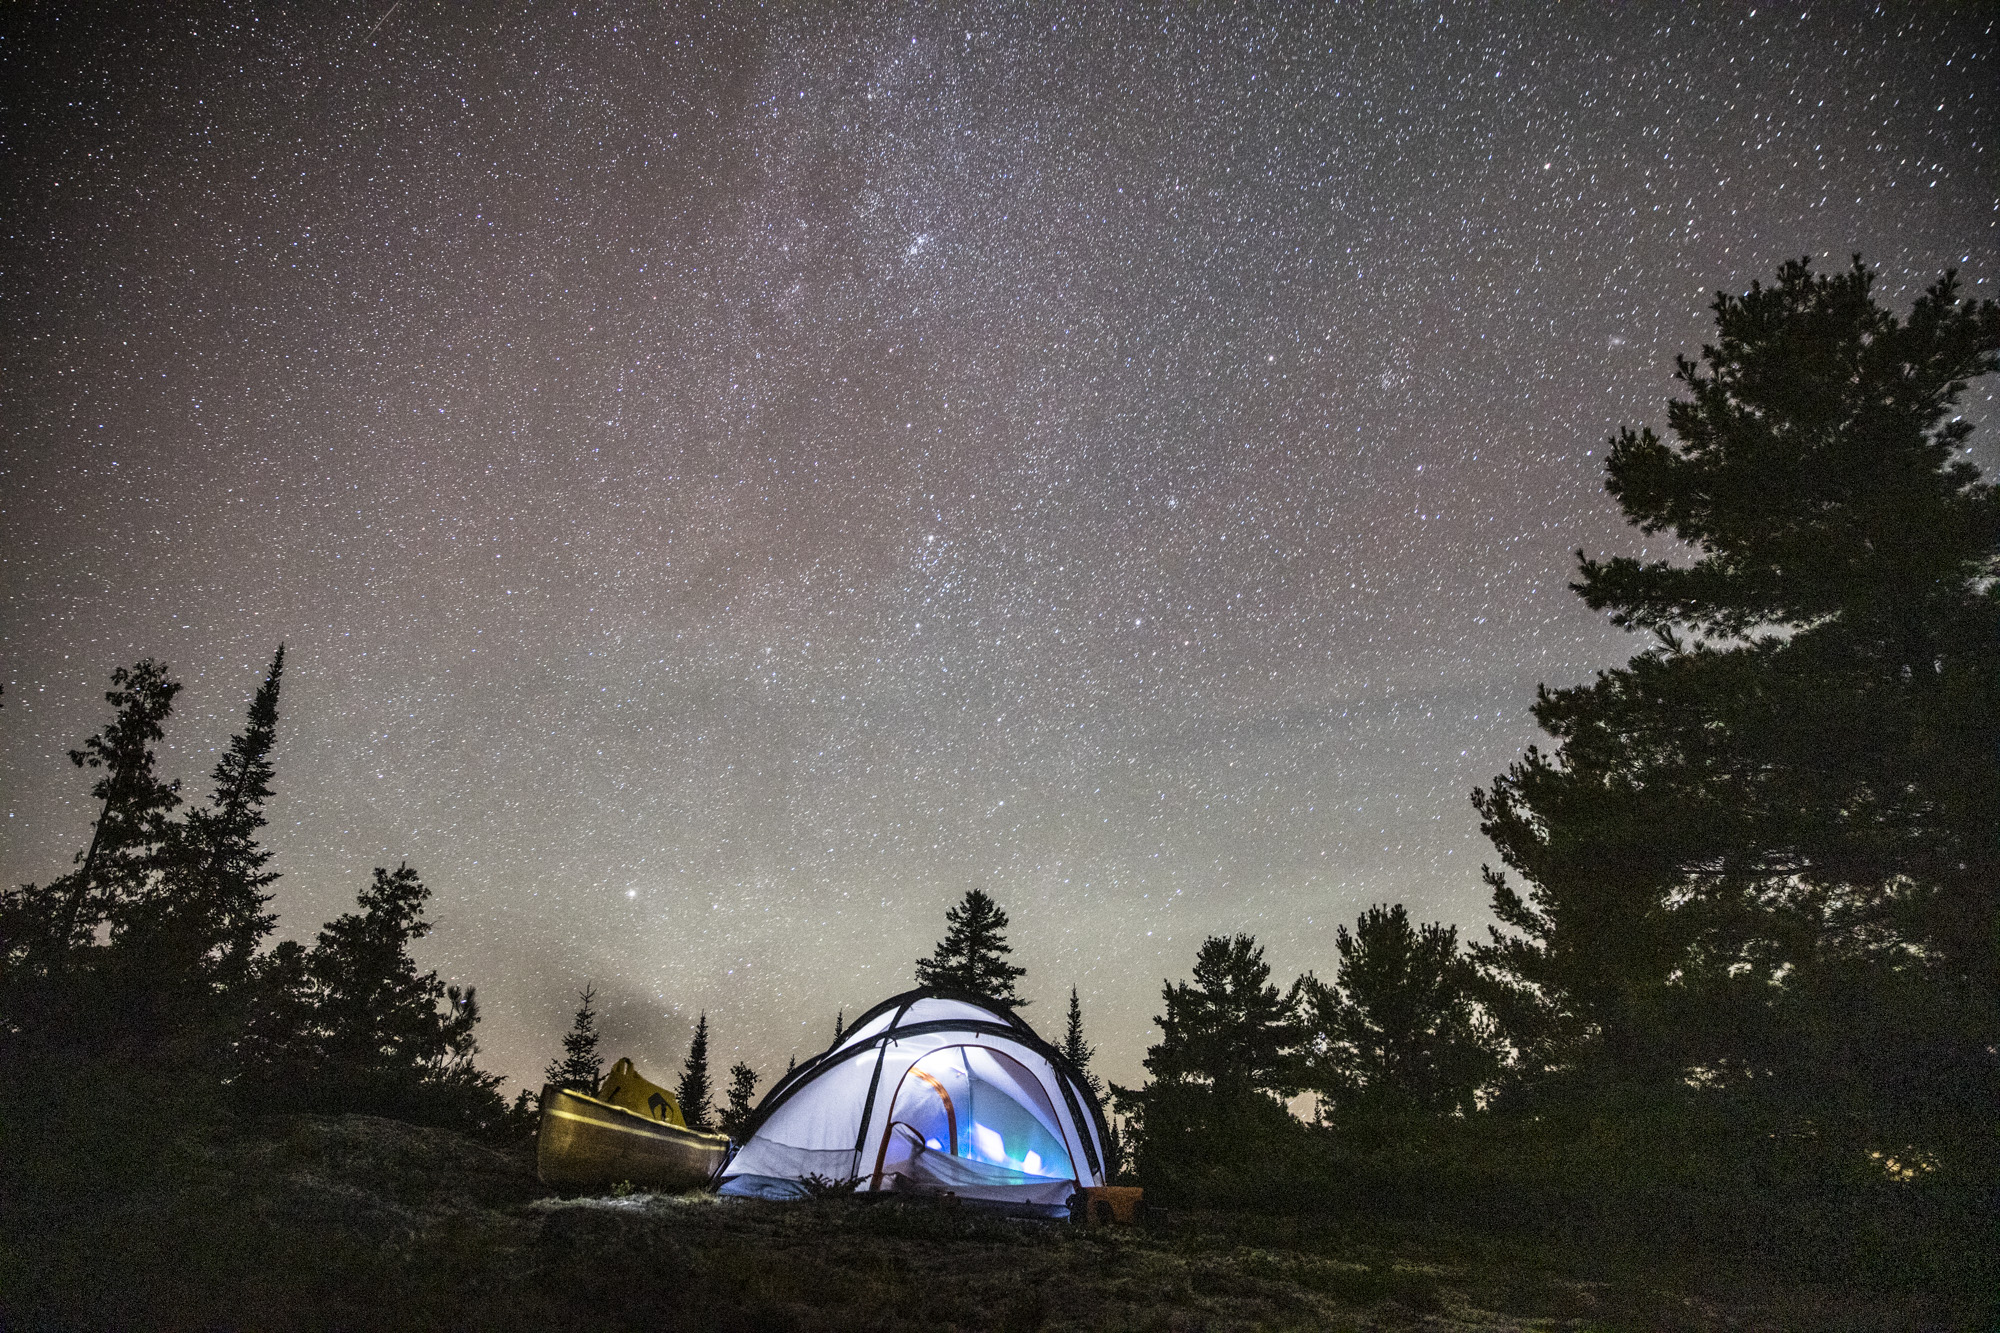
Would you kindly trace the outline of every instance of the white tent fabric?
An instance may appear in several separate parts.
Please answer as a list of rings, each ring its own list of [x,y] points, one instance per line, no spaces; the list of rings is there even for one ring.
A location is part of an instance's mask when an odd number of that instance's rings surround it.
[[[856,1181],[861,1192],[941,1193],[1034,1211],[1061,1211],[1077,1186],[1104,1184],[1104,1122],[1101,1109],[1075,1072],[1009,1008],[974,997],[934,991],[914,991],[892,998],[861,1017],[839,1042],[776,1084],[758,1108],[750,1137],[724,1170],[722,1193],[787,1198],[803,1193],[805,1180]]]

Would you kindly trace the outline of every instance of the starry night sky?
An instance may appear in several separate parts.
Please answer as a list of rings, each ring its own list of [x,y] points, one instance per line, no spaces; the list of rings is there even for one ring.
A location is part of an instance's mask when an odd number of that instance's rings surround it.
[[[1804,253],[1833,266],[1862,251],[1898,309],[1949,265],[1976,295],[2000,295],[1999,29],[1985,5],[1569,5],[769,7],[388,2],[342,5],[11,6],[0,23],[0,679],[0,876],[48,880],[89,837],[88,781],[62,755],[102,723],[109,670],[157,654],[187,683],[161,762],[199,791],[280,638],[289,650],[272,827],[282,935],[310,937],[382,865],[408,858],[437,894],[423,960],[483,996],[485,1065],[536,1082],[587,979],[604,994],[608,1051],[669,1075],[705,1009],[717,1068],[747,1058],[769,1077],[829,1041],[833,1021],[904,987],[964,889],[983,886],[1010,912],[1033,1022],[1054,1036],[1073,983],[1108,1077],[1136,1082],[1163,976],[1183,977],[1205,933],[1253,931],[1282,977],[1334,970],[1333,927],[1381,900],[1484,933],[1483,842],[1467,797],[1531,742],[1534,685],[1575,681],[1639,648],[1567,592],[1575,550],[1640,550],[1600,486],[1606,434],[1663,419],[1674,353],[1698,350],[1713,299]]]

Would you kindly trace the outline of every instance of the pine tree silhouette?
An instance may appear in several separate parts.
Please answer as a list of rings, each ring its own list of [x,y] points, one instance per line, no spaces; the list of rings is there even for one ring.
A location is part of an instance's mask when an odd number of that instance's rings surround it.
[[[705,1131],[713,1129],[713,1109],[711,1105],[711,1086],[708,1069],[708,1033],[705,1011],[700,1017],[676,1092],[684,1120],[689,1129]]]
[[[184,1063],[192,1053],[213,1052],[227,1034],[194,1031],[181,1017],[198,1009],[201,988],[172,969],[159,967],[125,935],[133,909],[156,892],[175,827],[169,816],[180,801],[177,784],[156,776],[154,748],[180,688],[163,664],[147,659],[114,671],[105,698],[115,711],[111,722],[68,754],[73,763],[99,774],[89,790],[100,803],[87,849],[75,856],[76,868],[47,885],[26,884],[0,893],[0,1031],[32,1033],[32,1042],[52,1053],[90,1051],[101,1057],[159,1067]]]
[[[1308,1034],[1308,1086],[1340,1117],[1415,1115],[1440,1116],[1476,1110],[1478,1092],[1499,1070],[1495,1042],[1473,1005],[1471,968],[1459,950],[1456,928],[1437,923],[1414,927],[1403,904],[1367,908],[1352,931],[1341,925],[1335,933],[1340,962],[1335,986],[1308,976],[1301,983]]]
[[[149,953],[149,971],[173,972],[239,1010],[259,943],[275,923],[275,915],[265,911],[277,873],[266,869],[272,854],[257,841],[274,773],[270,758],[275,742],[285,649],[280,645],[250,706],[245,730],[234,736],[212,775],[215,786],[210,805],[191,809],[182,822],[171,827],[160,857],[161,872],[156,884],[116,915],[116,933]]]
[[[1077,989],[1073,985],[1069,1001],[1065,1036],[1060,1049],[1065,1058],[1073,1067],[1093,1094],[1101,1098],[1103,1091],[1102,1080],[1088,1068],[1095,1053],[1094,1048],[1085,1041]]]
[[[1516,1052],[1524,1097],[1596,1105],[1607,1082],[1662,1106],[1701,1095],[1760,1125],[1759,1144],[1811,1142],[1855,1160],[1877,1143],[1922,1144],[1946,1160],[1992,1163],[1991,1109],[2000,1103],[2000,894],[2000,631],[2000,492],[1966,454],[1976,425],[1957,406],[1974,379],[2000,372],[2000,303],[1967,300],[1949,270],[1901,319],[1873,299],[1874,274],[1857,257],[1847,271],[1816,275],[1805,259],[1784,264],[1774,284],[1715,298],[1715,339],[1676,366],[1684,396],[1667,404],[1668,435],[1622,430],[1605,458],[1606,487],[1639,534],[1672,534],[1674,557],[1581,559],[1575,589],[1589,608],[1653,639],[1626,664],[1571,687],[1543,687],[1532,710],[1555,748],[1532,747],[1474,801],[1503,865],[1488,872],[1501,933],[1468,951],[1494,984],[1483,994]]]
[[[371,884],[358,895],[359,912],[343,914],[321,930],[307,965],[316,1000],[315,1015],[324,1045],[329,1076],[364,1083],[400,1077],[414,1079],[425,1063],[442,1058],[445,1042],[436,1007],[446,991],[434,972],[419,974],[408,946],[430,932],[422,910],[431,893],[406,863],[392,872],[377,867]]]
[[[167,834],[167,814],[180,803],[177,782],[164,782],[155,776],[153,743],[164,738],[163,724],[182,685],[170,678],[167,667],[148,657],[131,668],[116,668],[106,700],[117,711],[113,722],[68,755],[77,767],[102,771],[90,794],[102,803],[88,849],[78,856],[79,868],[62,882],[63,906],[55,943],[66,952],[88,938],[119,904],[135,899],[143,890]]]
[[[1025,969],[1006,962],[1006,956],[1012,952],[1003,935],[1010,922],[1005,912],[982,889],[969,889],[959,906],[947,910],[948,932],[929,959],[917,960],[916,978],[920,986],[968,991],[1016,1007],[1027,1004],[1014,992],[1017,979],[1025,975]]]
[[[588,984],[579,994],[580,1003],[571,1028],[562,1041],[564,1056],[550,1062],[545,1072],[545,1082],[589,1095],[594,1094],[602,1078],[602,1061],[599,1051],[599,1040],[593,1008],[594,988]]]
[[[1182,1080],[1206,1085],[1226,1100],[1266,1091],[1285,1097],[1298,1093],[1301,1067],[1297,1049],[1303,1035],[1297,1020],[1298,989],[1283,994],[1270,981],[1270,969],[1253,937],[1242,934],[1231,937],[1208,937],[1199,949],[1192,982],[1165,985],[1163,992],[1166,1014],[1155,1019],[1163,1031],[1163,1042],[1148,1049],[1145,1065],[1161,1081]]]
[[[1185,1170],[1209,1170],[1253,1144],[1275,1142],[1260,1136],[1289,1133],[1296,1122],[1283,1101],[1298,1093],[1304,1065],[1298,1050],[1304,1035],[1297,1019],[1298,984],[1283,993],[1270,980],[1271,970],[1253,936],[1207,937],[1197,955],[1191,983],[1170,983],[1163,986],[1164,1014],[1156,1018],[1163,1040],[1149,1049],[1144,1063],[1153,1080],[1136,1091],[1112,1086],[1114,1101],[1126,1120],[1118,1152],[1131,1155],[1138,1175],[1159,1180]]]
[[[216,787],[210,810],[191,812],[186,822],[188,841],[204,859],[203,908],[217,946],[216,962],[226,986],[240,985],[245,979],[257,946],[275,923],[275,915],[263,910],[272,896],[267,889],[279,876],[265,868],[273,855],[256,840],[257,831],[266,826],[264,803],[270,798],[274,769],[270,759],[275,743],[285,652],[282,642],[276,649],[265,678],[251,702],[245,730],[235,736],[213,774]]]
[[[738,1062],[730,1068],[731,1082],[726,1095],[726,1108],[719,1119],[719,1128],[732,1139],[741,1142],[747,1137],[747,1126],[754,1109],[754,1098],[758,1075],[746,1063]]]
[[[98,961],[101,983],[118,996],[117,1011],[126,1040],[182,1066],[190,1073],[203,1064],[220,1077],[232,1047],[242,1038],[250,1001],[249,984],[258,945],[276,921],[265,909],[276,874],[265,868],[272,854],[257,842],[273,772],[269,757],[274,745],[283,653],[281,646],[253,699],[246,728],[234,737],[214,771],[215,790],[210,805],[191,808],[183,820],[167,824],[142,880],[107,905],[111,946]]]
[[[267,1093],[320,1109],[356,1110],[474,1128],[491,1127],[505,1115],[505,1104],[496,1091],[500,1078],[476,1069],[478,1008],[475,989],[444,985],[435,971],[419,974],[408,947],[431,930],[422,912],[431,893],[412,868],[402,864],[393,872],[380,868],[358,898],[359,912],[344,914],[323,928],[309,953],[280,946],[269,964],[278,987],[293,981],[296,993],[266,995],[259,1007],[269,1017],[253,1022],[253,1033],[269,1062],[249,1075]],[[274,1079],[289,1073],[297,1083],[289,1088]],[[256,1030],[266,1022],[274,1031],[268,1040]]]

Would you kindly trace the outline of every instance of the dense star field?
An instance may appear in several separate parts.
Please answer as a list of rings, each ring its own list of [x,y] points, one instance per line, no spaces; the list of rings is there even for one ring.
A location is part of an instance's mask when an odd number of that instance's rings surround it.
[[[603,994],[608,1047],[665,1076],[706,1010],[718,1067],[745,1058],[770,1077],[909,978],[968,886],[1008,909],[1033,1021],[1052,1034],[1073,983],[1111,1079],[1136,1081],[1163,975],[1183,976],[1205,933],[1253,931],[1282,977],[1332,970],[1334,927],[1381,900],[1483,932],[1487,848],[1467,798],[1531,741],[1535,682],[1572,682],[1638,648],[1569,593],[1575,551],[1639,551],[1600,485],[1605,435],[1663,419],[1674,354],[1699,349],[1711,300],[1808,253],[1824,268],[1863,252],[1895,307],[1953,266],[1974,298],[2000,295],[2000,27],[1981,5],[1164,7],[618,6],[388,0],[363,6],[14,6],[1,21],[0,502],[0,876],[49,880],[89,838],[89,781],[63,755],[103,722],[110,669],[155,654],[187,682],[161,761],[198,791],[280,639],[288,648],[272,826],[281,935],[310,937],[382,865],[408,858],[437,893],[426,963],[480,988],[486,1065],[534,1082],[587,979]]]

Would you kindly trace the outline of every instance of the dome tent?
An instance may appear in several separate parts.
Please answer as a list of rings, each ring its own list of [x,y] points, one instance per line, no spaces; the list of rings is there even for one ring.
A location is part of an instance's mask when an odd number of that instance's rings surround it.
[[[830,1049],[800,1065],[772,1088],[751,1116],[747,1140],[723,1172],[721,1194],[785,1199],[803,1195],[808,1178],[857,1182],[857,1192],[943,1193],[1027,1213],[1062,1216],[1076,1188],[1103,1184],[1107,1129],[1102,1109],[1077,1072],[1004,1003],[962,992],[918,988],[869,1009]]]

